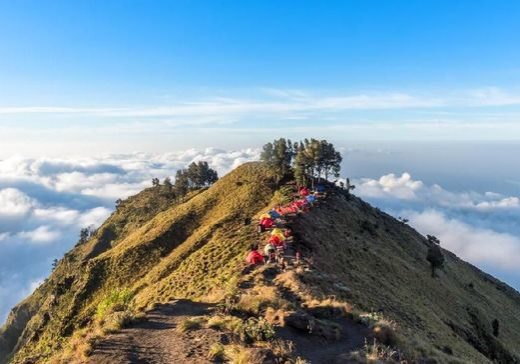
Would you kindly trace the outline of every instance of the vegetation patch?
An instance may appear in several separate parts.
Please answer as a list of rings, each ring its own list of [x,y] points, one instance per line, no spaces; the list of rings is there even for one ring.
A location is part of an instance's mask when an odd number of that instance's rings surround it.
[[[113,290],[105,296],[97,306],[96,315],[98,319],[103,320],[107,315],[111,313],[125,311],[129,308],[131,303],[134,296],[132,292],[128,289],[124,288],[125,289],[119,289]]]
[[[199,329],[203,326],[202,325],[206,319],[205,317],[195,317],[193,318],[187,318],[180,322],[178,326],[177,327],[177,331],[181,332],[182,333]]]

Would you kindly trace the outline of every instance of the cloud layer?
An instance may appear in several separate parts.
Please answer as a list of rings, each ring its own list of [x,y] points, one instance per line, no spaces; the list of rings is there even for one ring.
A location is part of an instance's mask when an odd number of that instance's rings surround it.
[[[355,193],[394,215],[409,219],[411,225],[424,234],[433,234],[440,238],[442,245],[464,259],[482,267],[491,267],[498,271],[508,271],[520,278],[520,199],[515,196],[505,196],[498,193],[454,192],[448,191],[436,184],[428,186],[421,181],[414,180],[408,172],[398,176],[391,174],[385,175],[377,179],[366,178],[355,181],[356,185]]]
[[[65,152],[82,153],[84,149],[94,153],[132,152],[137,149],[161,153],[175,147],[180,149],[194,146],[209,145],[225,148],[241,148],[270,140],[274,133],[297,139],[312,135],[330,139],[365,140],[517,140],[520,133],[520,93],[518,89],[503,89],[495,87],[484,87],[475,89],[426,91],[414,90],[311,90],[261,89],[200,91],[193,95],[149,96],[138,103],[129,101],[107,106],[103,100],[90,105],[0,105],[0,141],[5,147],[0,152],[31,153],[38,157],[43,148],[48,155],[61,155]]]
[[[60,257],[73,246],[82,227],[99,225],[111,213],[116,199],[132,195],[150,185],[153,177],[165,178],[174,176],[176,171],[194,161],[205,160],[222,175],[244,162],[259,159],[260,149],[248,149],[233,151],[208,148],[203,150],[191,149],[179,152],[158,154],[139,153],[112,155],[96,158],[25,158],[16,156],[0,161],[0,275],[0,321],[4,320],[9,309],[32,290],[50,272],[52,260]],[[408,218],[411,224],[422,233],[438,235],[443,245],[468,261],[499,275],[505,272],[509,283],[520,288],[520,198],[509,196],[493,192],[480,193],[469,191],[462,192],[450,191],[437,184],[429,184],[415,179],[408,172],[400,175],[387,174],[377,178],[362,178],[354,181],[357,187],[355,193],[393,215]]]
[[[37,282],[48,275],[53,259],[59,258],[77,242],[79,230],[84,227],[101,224],[113,210],[115,200],[132,195],[149,186],[153,177],[163,178],[174,176],[177,169],[182,168],[194,161],[205,160],[222,175],[244,162],[259,159],[259,150],[249,149],[230,152],[213,148],[201,150],[192,149],[176,153],[156,154],[137,153],[124,155],[112,155],[99,158],[39,158],[35,159],[16,157],[0,160],[0,252],[0,321],[4,320],[9,309],[32,290]]]

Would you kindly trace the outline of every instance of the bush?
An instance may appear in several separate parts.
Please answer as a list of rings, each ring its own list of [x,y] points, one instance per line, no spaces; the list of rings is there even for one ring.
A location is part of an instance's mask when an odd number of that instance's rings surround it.
[[[128,326],[132,322],[134,321],[134,316],[132,312],[127,310],[120,312],[114,312],[109,314],[104,318],[104,322],[103,329],[105,332],[110,333],[118,331],[123,328]]]
[[[246,342],[263,341],[271,339],[275,336],[275,331],[272,325],[268,321],[263,318],[250,318],[237,328],[237,333],[242,341]]]
[[[368,363],[379,362],[383,361],[384,362],[388,362],[398,360],[400,359],[400,354],[396,351],[389,347],[380,344],[374,339],[373,344],[369,344],[365,339],[365,343],[364,354],[365,358]]]
[[[499,321],[496,319],[495,318],[492,322],[493,334],[496,337],[500,336],[499,335]]]
[[[96,316],[100,319],[104,319],[109,313],[127,311],[133,298],[133,294],[130,290],[126,289],[115,290],[111,291],[97,306]]]
[[[209,352],[208,353],[208,358],[211,360],[216,361],[220,361],[224,360],[225,354],[225,346],[220,343],[214,343],[210,348]]]
[[[379,313],[375,312],[372,312],[368,313],[360,313],[358,316],[358,321],[363,324],[370,328],[373,328],[377,323],[383,319],[382,315]]]
[[[187,318],[180,322],[178,326],[177,325],[177,330],[180,332],[185,332],[198,329],[200,328],[202,323],[205,319],[202,317],[196,317],[194,318]]]
[[[225,348],[225,357],[230,363],[235,364],[260,364],[264,361],[260,352],[238,345],[230,345]]]
[[[209,318],[206,324],[207,327],[216,330],[226,330],[234,332],[242,325],[242,320],[236,317],[232,316],[228,316],[216,315]]]
[[[254,291],[245,294],[241,296],[235,308],[242,311],[247,312],[254,315],[257,315],[268,307],[272,307],[276,309],[280,308],[284,306],[284,302],[278,297],[278,293],[274,287],[260,286],[261,287],[256,287]]]

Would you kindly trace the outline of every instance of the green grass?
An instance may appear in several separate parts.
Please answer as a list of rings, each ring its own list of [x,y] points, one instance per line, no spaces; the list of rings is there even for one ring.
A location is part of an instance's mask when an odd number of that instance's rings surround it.
[[[107,314],[115,312],[124,311],[128,309],[132,300],[134,295],[130,290],[126,289],[117,289],[112,291],[101,300],[97,307],[96,313],[97,319],[104,319]]]

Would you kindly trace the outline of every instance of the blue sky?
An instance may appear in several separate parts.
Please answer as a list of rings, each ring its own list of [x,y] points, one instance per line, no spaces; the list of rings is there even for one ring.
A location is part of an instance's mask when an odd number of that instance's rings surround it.
[[[57,154],[93,147],[83,134],[90,133],[98,136],[94,149],[99,151],[142,150],[168,151],[173,143],[180,148],[203,147],[217,140],[223,146],[246,147],[256,138],[269,139],[274,132],[296,137],[309,134],[358,140],[367,139],[414,140],[418,139],[487,140],[519,139],[520,93],[520,49],[517,45],[520,28],[520,4],[516,1],[339,1],[335,2],[275,1],[253,1],[238,5],[232,1],[90,1],[0,1],[0,139],[3,156],[12,152],[38,154],[41,149]],[[143,133],[156,140],[152,143],[142,140]],[[115,129],[119,133],[117,142],[112,141]]]
[[[165,178],[192,161],[206,160],[222,174],[244,161],[258,159],[259,146],[281,135],[295,139],[307,137],[327,138],[340,148],[345,158],[342,173],[356,181],[358,195],[396,216],[405,216],[421,233],[438,234],[444,247],[520,289],[520,142],[520,1],[246,1],[48,1],[0,0],[0,323],[12,306],[48,275],[51,263],[74,245],[80,227],[100,224],[113,208],[114,201],[140,191],[154,176]]]
[[[172,90],[199,93],[212,86],[217,89],[262,87],[297,88],[383,89],[396,87],[410,89],[478,88],[484,86],[515,86],[520,78],[518,42],[520,7],[517,1],[330,1],[325,4],[315,1],[251,1],[238,7],[235,1],[122,1],[22,1],[2,1],[0,5],[1,61],[3,91],[23,91],[26,97],[48,100],[57,95],[71,102],[90,103],[82,98],[85,93],[98,101],[117,102],[124,94],[159,96]]]

